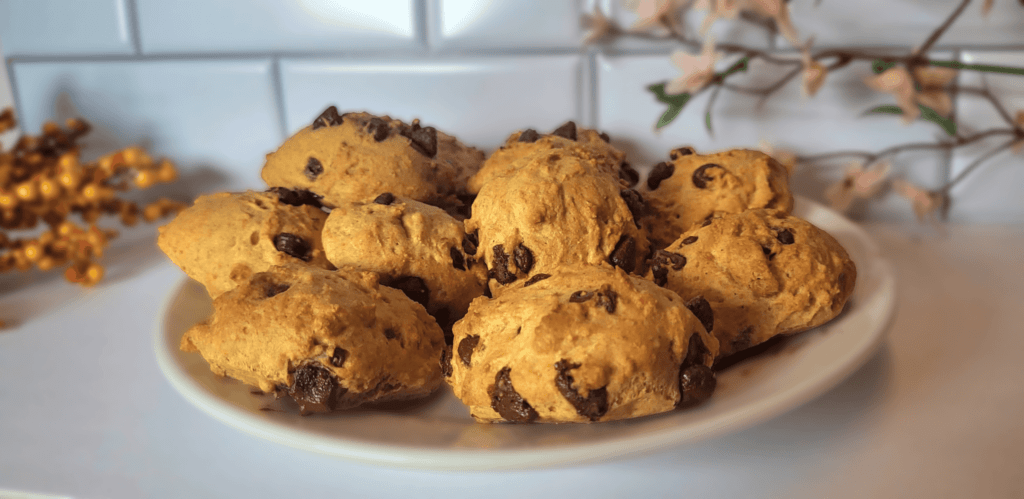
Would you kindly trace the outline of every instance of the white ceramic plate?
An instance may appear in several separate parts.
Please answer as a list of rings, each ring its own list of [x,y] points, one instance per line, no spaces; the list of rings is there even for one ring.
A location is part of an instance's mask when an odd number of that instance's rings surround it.
[[[181,352],[178,347],[183,332],[212,313],[211,302],[201,285],[187,279],[170,295],[155,337],[155,348],[160,367],[173,386],[191,403],[227,425],[268,440],[302,449],[382,465],[443,470],[510,469],[587,462],[640,453],[734,432],[791,410],[832,388],[869,359],[879,345],[894,310],[895,288],[893,271],[869,236],[859,227],[833,211],[805,199],[797,199],[795,214],[828,231],[845,246],[858,268],[858,277],[854,294],[842,315],[828,324],[793,337],[761,355],[753,357],[720,373],[716,392],[710,401],[697,408],[631,420],[596,424],[526,425],[475,423],[464,406],[447,388],[429,399],[407,406],[382,409],[363,409],[302,417],[289,402],[251,393],[249,386],[213,374],[199,354]]]

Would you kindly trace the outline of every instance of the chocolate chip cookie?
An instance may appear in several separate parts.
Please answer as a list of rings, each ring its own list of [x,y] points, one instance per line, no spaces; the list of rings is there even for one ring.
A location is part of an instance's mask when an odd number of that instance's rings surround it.
[[[706,327],[720,342],[719,356],[726,356],[761,343],[777,335],[796,333],[825,323],[840,313],[853,291],[856,278],[856,267],[840,244],[830,235],[810,223],[777,210],[757,209],[735,214],[716,215],[686,232],[667,248],[654,252],[647,278],[675,292],[688,304],[695,304]]]
[[[412,298],[422,304],[446,329],[465,314],[472,299],[483,294],[487,279],[485,265],[477,258],[478,250],[474,237],[466,235],[462,224],[438,208],[388,193],[382,193],[371,200],[340,204],[331,211],[323,230],[323,242],[327,259],[339,268],[355,269],[379,273],[384,284],[403,290]]]
[[[322,203],[329,207],[360,200],[385,192],[437,205],[460,205],[458,197],[465,192],[467,181],[479,168],[483,160],[483,153],[432,127],[423,127],[417,120],[410,124],[384,116],[376,116],[366,113],[340,113],[332,106],[307,126],[288,139],[273,153],[269,154],[261,176],[269,186],[308,191],[322,197]]]
[[[749,209],[772,208],[788,213],[792,210],[793,200],[788,184],[788,172],[784,166],[769,156],[759,151],[737,149],[705,155],[697,154],[690,147],[680,147],[670,152],[670,160],[653,166],[641,190],[650,207],[650,215],[645,224],[652,246],[658,250],[674,242],[679,235],[715,212],[736,213]]]
[[[490,291],[497,293],[502,286],[538,273],[550,273],[560,266],[571,263],[610,264],[631,272],[640,271],[647,249],[647,242],[640,230],[640,219],[646,209],[643,199],[635,190],[624,188],[612,177],[594,170],[588,162],[578,157],[556,150],[551,152],[532,156],[528,164],[506,175],[496,177],[484,185],[473,205],[473,216],[465,222],[467,233],[475,234],[479,243],[479,257],[484,259],[494,282]]]
[[[677,295],[608,265],[575,265],[559,267],[548,274],[537,273],[530,279],[515,283],[494,299],[479,298],[473,302],[466,317],[455,325],[454,347],[442,360],[442,368],[455,392],[478,421],[543,422],[588,422],[617,420],[659,413],[705,401],[714,390],[715,381],[711,366],[719,345]]]
[[[368,402],[425,397],[441,385],[439,360],[444,344],[441,330],[420,306],[399,291],[379,285],[375,274],[291,266],[277,267],[256,274],[236,288],[216,298],[213,303],[215,311],[211,319],[188,330],[181,340],[182,350],[201,353],[214,373],[234,378],[265,391],[293,397],[303,413],[322,412],[352,407]]]
[[[235,287],[236,281],[274,266],[294,263],[329,269],[333,268],[326,258],[321,241],[321,232],[328,214],[315,206],[316,198],[309,198],[307,203],[300,202],[303,196],[290,191],[279,190],[270,192],[218,193],[199,197],[192,206],[182,211],[169,223],[159,229],[158,245],[165,254],[190,277],[204,285],[213,298]]]
[[[625,154],[610,144],[609,135],[597,131],[576,126],[575,122],[569,121],[548,134],[541,134],[532,128],[512,133],[501,147],[491,154],[477,173],[469,180],[468,189],[471,194],[479,193],[484,184],[496,177],[505,175],[528,164],[528,158],[535,154],[555,152],[574,155],[593,166],[595,170],[605,172],[622,179],[624,187],[634,187],[640,176],[625,159]]]

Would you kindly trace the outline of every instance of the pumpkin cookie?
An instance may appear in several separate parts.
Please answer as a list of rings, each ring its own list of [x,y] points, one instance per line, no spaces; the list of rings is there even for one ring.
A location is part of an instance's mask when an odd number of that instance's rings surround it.
[[[234,378],[265,391],[288,395],[295,400],[303,413],[322,412],[353,407],[367,402],[408,399],[427,396],[441,384],[439,361],[444,344],[441,330],[422,308],[399,291],[379,285],[375,274],[296,267],[274,267],[265,272],[257,273],[244,283],[214,300],[214,316],[206,323],[197,325],[186,332],[181,341],[182,350],[199,352],[209,363],[213,373]]]
[[[853,291],[856,278],[856,269],[845,250],[832,236],[808,222],[776,210],[761,209],[713,216],[704,223],[686,232],[666,249],[655,251],[647,277],[662,286],[677,293],[686,303],[699,302],[706,328],[720,341],[720,358],[751,347],[778,335],[796,333],[825,323],[840,313]]]
[[[473,302],[466,317],[455,325],[455,346],[441,362],[449,383],[478,421],[545,422],[587,422],[616,420],[659,413],[705,401],[714,389],[715,381],[711,366],[719,345],[675,294],[611,266],[571,265],[514,284],[495,299],[479,298]]]
[[[666,247],[694,225],[716,212],[737,213],[748,209],[773,208],[788,213],[792,210],[793,200],[788,184],[788,172],[784,166],[769,156],[758,151],[739,149],[704,155],[696,154],[690,147],[681,147],[670,152],[670,161],[656,164],[649,174],[642,192],[651,210],[645,225],[653,248],[660,249]]]

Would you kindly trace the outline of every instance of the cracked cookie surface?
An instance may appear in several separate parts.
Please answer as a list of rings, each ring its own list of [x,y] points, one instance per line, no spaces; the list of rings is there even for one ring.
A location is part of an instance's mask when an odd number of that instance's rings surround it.
[[[609,265],[571,265],[518,282],[494,299],[477,298],[464,319],[456,323],[453,349],[443,362],[449,384],[477,420],[524,422],[587,422],[616,420],[664,412],[707,399],[715,387],[710,367],[718,348],[717,341],[705,331],[699,320],[675,294]]]
[[[335,266],[379,273],[384,284],[404,289],[438,319],[444,329],[450,328],[451,323],[463,316],[474,298],[483,294],[487,279],[485,265],[477,257],[478,252],[472,236],[467,237],[462,224],[438,208],[383,192],[372,200],[341,204],[333,209],[324,225],[323,240],[326,256]]]
[[[844,249],[832,236],[808,222],[776,210],[761,209],[710,217],[707,222],[684,233],[667,248],[655,252],[646,277],[676,293],[685,301],[704,299],[713,313],[712,324],[705,324],[720,342],[720,358],[752,347],[778,335],[796,333],[825,323],[840,313],[853,291],[856,279],[856,267]]]
[[[492,281],[491,290],[496,295],[502,287],[519,279],[527,279],[535,273],[547,273],[565,264],[576,263],[600,264],[609,263],[630,272],[639,271],[646,255],[647,243],[637,221],[645,209],[642,198],[633,190],[624,188],[610,176],[593,170],[592,165],[577,157],[554,151],[530,157],[530,164],[507,175],[496,177],[485,185],[473,204],[473,217],[465,221],[466,232],[477,234],[481,256],[487,264]]]
[[[684,232],[714,213],[738,213],[747,209],[772,208],[790,213],[794,202],[788,186],[788,172],[784,166],[769,156],[758,151],[738,149],[709,154],[696,154],[690,147],[681,147],[670,152],[670,160],[654,166],[641,189],[641,193],[648,202],[650,214],[644,224],[653,248],[660,249],[672,243]]]
[[[439,360],[444,345],[442,332],[422,307],[397,290],[378,285],[376,274],[291,267],[273,267],[267,271],[255,274],[246,282],[213,300],[214,313],[209,321],[189,329],[181,340],[181,350],[201,353],[214,373],[233,378],[264,391],[292,396],[304,413],[343,409],[369,402],[418,398],[431,394],[441,383]]]
[[[366,113],[337,113],[332,106],[311,124],[290,137],[274,152],[268,155],[261,176],[269,186],[306,190],[321,196],[323,204],[329,207],[370,198],[384,192],[436,205],[460,206],[459,195],[465,192],[467,181],[479,168],[483,160],[483,153],[432,127],[423,127],[415,120],[411,125],[386,116],[376,116]]]
[[[288,204],[294,200],[277,193],[248,191],[241,193],[218,193],[198,197],[192,206],[182,211],[169,223],[159,229],[158,245],[165,254],[190,277],[204,285],[211,297],[215,298],[236,286],[236,281],[265,270],[275,265],[302,264],[328,269],[333,268],[325,256],[321,240],[321,233],[327,214],[317,207],[304,204]]]

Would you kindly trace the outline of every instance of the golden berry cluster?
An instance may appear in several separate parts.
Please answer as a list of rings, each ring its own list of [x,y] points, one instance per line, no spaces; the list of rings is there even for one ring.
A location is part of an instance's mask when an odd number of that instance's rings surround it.
[[[142,189],[177,179],[177,170],[168,160],[154,161],[142,148],[130,147],[87,163],[81,163],[78,141],[91,127],[82,119],[69,119],[63,128],[52,122],[45,123],[40,136],[22,135],[11,150],[0,150],[0,273],[14,269],[27,270],[33,267],[46,271],[68,265],[64,275],[68,281],[90,286],[99,281],[103,274],[103,267],[96,262],[117,231],[98,228],[96,223],[102,215],[115,215],[126,226],[134,225],[141,218],[149,222],[180,210],[184,204],[162,198],[141,208],[136,203],[119,198],[117,194],[133,187]],[[0,134],[16,126],[13,110],[7,109],[0,113]],[[12,231],[27,231],[34,235],[21,238],[11,238]],[[70,219],[76,214],[82,225]],[[46,226],[39,231],[40,221]]]

